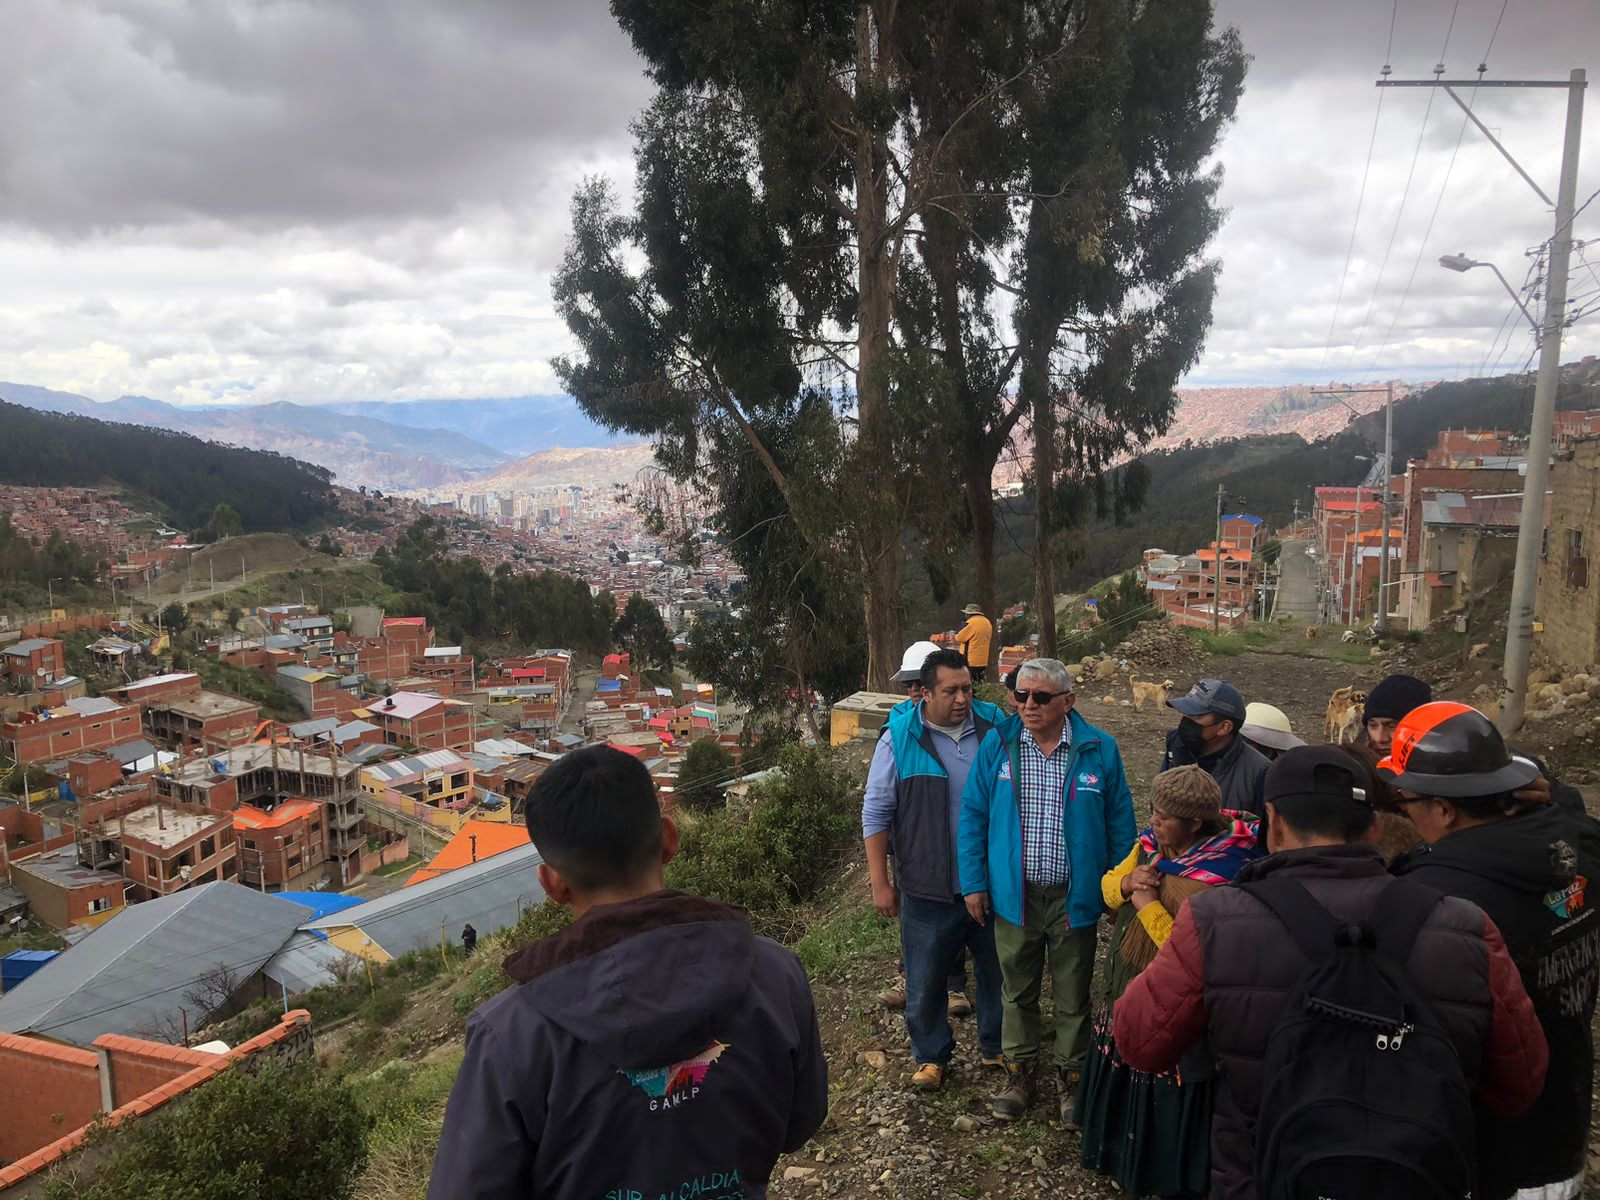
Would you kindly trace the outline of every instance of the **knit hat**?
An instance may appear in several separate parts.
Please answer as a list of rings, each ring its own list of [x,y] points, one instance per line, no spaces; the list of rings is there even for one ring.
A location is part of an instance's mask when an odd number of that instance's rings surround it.
[[[1222,800],[1220,789],[1214,778],[1199,766],[1191,764],[1164,771],[1155,777],[1151,808],[1158,809],[1169,817],[1217,822],[1221,820]]]
[[[1363,714],[1363,723],[1374,718],[1385,718],[1398,721],[1417,708],[1432,701],[1432,690],[1429,684],[1410,675],[1394,674],[1385,678],[1370,691],[1365,702]]]

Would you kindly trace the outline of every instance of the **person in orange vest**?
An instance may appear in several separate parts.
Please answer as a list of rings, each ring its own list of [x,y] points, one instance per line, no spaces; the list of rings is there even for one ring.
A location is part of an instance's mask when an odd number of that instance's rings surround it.
[[[973,683],[982,682],[989,664],[994,631],[993,623],[984,615],[981,607],[974,603],[966,606],[961,612],[969,618],[956,636],[957,643],[967,660]]]

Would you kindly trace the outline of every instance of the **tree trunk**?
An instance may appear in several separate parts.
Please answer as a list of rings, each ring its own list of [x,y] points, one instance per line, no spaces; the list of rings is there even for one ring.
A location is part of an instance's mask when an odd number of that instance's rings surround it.
[[[901,566],[900,517],[892,450],[886,368],[894,294],[894,261],[888,241],[888,184],[887,147],[882,133],[868,122],[872,119],[858,107],[856,148],[854,154],[858,264],[858,335],[857,358],[858,460],[862,468],[862,505],[856,532],[863,569],[865,630],[868,647],[867,686],[885,692],[901,656],[900,589]],[[860,83],[876,87],[885,72],[880,58],[887,58],[887,32],[879,30],[875,39],[872,12],[863,4],[857,18],[857,70]]]
[[[996,516],[992,485],[992,463],[987,462],[980,446],[972,445],[965,452],[966,460],[963,471],[963,481],[972,527],[973,550],[976,569],[977,601],[998,627],[1000,611],[996,567]]]
[[[1029,402],[1032,419],[1035,510],[1034,560],[1036,621],[1040,656],[1052,657],[1057,654],[1054,566],[1055,541],[1053,493],[1056,480],[1055,445],[1056,424],[1053,399],[1047,376],[1048,346],[1031,358],[1039,360],[1025,364],[1020,389]]]

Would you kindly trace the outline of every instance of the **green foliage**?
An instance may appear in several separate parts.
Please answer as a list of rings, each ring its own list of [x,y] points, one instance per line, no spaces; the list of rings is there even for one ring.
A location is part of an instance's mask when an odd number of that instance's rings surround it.
[[[361,1009],[361,1020],[370,1026],[385,1028],[392,1025],[404,1012],[406,1005],[406,992],[398,985],[389,985],[377,991]]]
[[[347,1084],[318,1074],[314,1067],[283,1068],[268,1064],[255,1075],[235,1066],[176,1102],[117,1131],[110,1156],[77,1179],[70,1170],[59,1170],[45,1183],[46,1200],[122,1200],[134,1196],[163,1200],[298,1200],[312,1196],[343,1200],[351,1196],[357,1179],[367,1163],[371,1121],[358,1106]]]
[[[844,907],[810,926],[793,947],[809,977],[814,978],[828,974],[838,967],[866,957],[892,953],[898,948],[898,929],[894,923],[884,920],[870,904]]]
[[[334,542],[329,534],[324,533],[316,547],[318,552],[331,557],[339,557],[342,552],[338,544]]]
[[[300,720],[305,716],[296,699],[258,671],[223,662],[211,655],[191,656],[190,668],[200,675],[205,688],[233,694],[258,704],[275,716]]]
[[[1025,610],[1015,616],[1000,623],[996,635],[998,640],[996,650],[998,654],[998,647],[1028,644],[1029,639],[1037,632],[1037,624],[1031,611]]]
[[[372,1120],[369,1161],[356,1191],[357,1200],[424,1200],[439,1139],[444,1109],[462,1059],[462,1050],[458,1047],[436,1062],[433,1055],[425,1065],[395,1060],[351,1083],[359,1106]]]
[[[230,504],[224,501],[215,506],[207,523],[194,533],[195,541],[205,543],[212,543],[227,537],[237,536],[244,532],[243,523],[237,510]]]
[[[649,666],[664,669],[671,668],[674,652],[673,639],[656,605],[638,593],[634,593],[629,599],[614,628],[614,637],[618,645],[629,653],[636,670]]]
[[[173,601],[160,611],[159,620],[162,628],[171,634],[176,635],[182,632],[189,627],[190,621],[189,615],[186,607],[178,601]]]
[[[710,809],[720,806],[724,799],[724,788],[736,774],[736,763],[733,755],[712,738],[704,738],[692,743],[679,770],[675,794],[679,802],[693,809]]]
[[[1068,629],[1059,640],[1059,656],[1064,659],[1076,659],[1091,653],[1100,653],[1122,642],[1141,624],[1165,617],[1134,571],[1126,571],[1098,601],[1099,622],[1087,630]]]
[[[0,482],[31,486],[93,486],[118,484],[157,503],[179,526],[195,529],[205,525],[221,502],[231,506],[245,531],[288,530],[330,518],[334,510],[330,471],[279,455],[209,443],[189,435],[39,411],[0,401],[0,424],[6,431],[6,454],[0,457]]]
[[[66,539],[57,531],[52,531],[43,547],[37,547],[14,527],[9,513],[0,514],[0,603],[30,603],[36,598],[42,602],[52,589],[58,598],[63,596],[72,583],[91,584],[98,576],[101,564],[93,554]]]
[[[385,584],[401,593],[405,603],[454,640],[502,640],[525,646],[559,646],[602,652],[610,649],[615,603],[608,590],[592,597],[586,582],[553,571],[519,574],[503,563],[491,576],[477,559],[450,557],[445,552],[445,529],[431,516],[422,516],[400,536],[392,553],[382,549],[373,557]]]
[[[785,746],[778,754],[778,775],[759,786],[751,806],[732,806],[704,815],[684,831],[681,851],[667,869],[667,886],[706,895],[746,909],[757,932],[789,942],[800,936],[804,929],[798,907],[838,873],[841,853],[859,833],[859,783],[842,759],[829,749],[796,745]]]
[[[1243,629],[1223,631],[1214,634],[1207,630],[1187,629],[1183,631],[1199,643],[1207,655],[1218,657],[1235,657],[1248,650],[1269,644],[1275,639],[1273,633],[1254,627],[1247,627]]]

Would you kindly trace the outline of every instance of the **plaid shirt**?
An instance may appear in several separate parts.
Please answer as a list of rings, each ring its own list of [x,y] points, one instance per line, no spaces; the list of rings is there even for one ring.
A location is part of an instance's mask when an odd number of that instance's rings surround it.
[[[1070,727],[1064,727],[1061,741],[1047,758],[1041,751],[1026,727],[1020,734],[1020,775],[1018,797],[1022,829],[1024,883],[1047,887],[1067,884],[1070,879],[1070,865],[1064,831],[1064,809],[1070,754]]]

